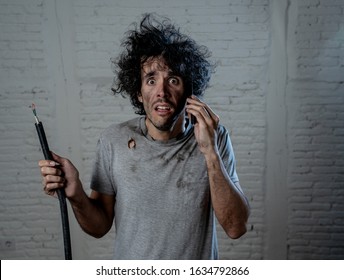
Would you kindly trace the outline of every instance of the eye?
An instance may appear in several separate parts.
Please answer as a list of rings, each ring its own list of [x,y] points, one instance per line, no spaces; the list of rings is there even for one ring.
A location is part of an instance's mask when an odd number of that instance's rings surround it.
[[[180,83],[179,79],[175,77],[171,77],[170,79],[169,77],[169,83],[174,85],[178,85]]]
[[[153,79],[148,79],[147,82],[148,85],[154,85],[155,84],[155,80]]]

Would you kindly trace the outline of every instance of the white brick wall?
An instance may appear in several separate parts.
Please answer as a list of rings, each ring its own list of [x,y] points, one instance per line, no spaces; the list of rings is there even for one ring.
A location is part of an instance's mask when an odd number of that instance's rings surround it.
[[[298,14],[294,35],[295,46],[289,46],[294,54],[292,63],[295,67],[289,78],[287,91],[289,111],[288,118],[288,144],[289,148],[288,181],[289,188],[288,213],[288,259],[343,259],[344,251],[344,238],[342,234],[344,230],[344,171],[343,157],[344,153],[343,139],[344,111],[344,66],[343,62],[344,46],[344,1],[301,1],[297,4]]]
[[[29,105],[35,101],[40,116],[45,126],[51,149],[72,159],[79,169],[88,192],[89,176],[97,139],[101,130],[114,122],[121,122],[134,116],[129,100],[112,96],[110,90],[113,75],[109,59],[120,52],[119,45],[124,33],[133,21],[137,21],[144,12],[156,12],[170,17],[199,42],[209,47],[218,66],[205,99],[220,116],[222,122],[231,132],[241,183],[251,203],[251,214],[248,233],[240,240],[229,240],[219,227],[220,254],[223,259],[264,259],[268,258],[301,259],[342,259],[344,255],[343,225],[344,209],[344,162],[343,57],[343,0],[294,0],[279,6],[268,0],[137,1],[131,0],[72,0],[1,0],[0,5],[0,118],[1,187],[0,192],[0,259],[63,259],[60,219],[57,200],[50,199],[43,194],[37,164],[41,154]],[[74,259],[96,259],[111,258],[114,230],[101,240],[93,239],[82,232],[71,214],[71,224]],[[282,33],[276,31],[278,26],[285,34],[281,50],[275,50]],[[274,161],[282,163],[286,170],[273,165]],[[14,245],[9,248],[2,245],[9,240]],[[285,233],[276,236],[280,225]],[[279,252],[272,253],[275,243]],[[283,13],[281,19],[277,16],[279,12]],[[278,143],[280,135],[284,142]],[[281,59],[274,54],[283,54]],[[281,201],[280,208],[274,205]]]

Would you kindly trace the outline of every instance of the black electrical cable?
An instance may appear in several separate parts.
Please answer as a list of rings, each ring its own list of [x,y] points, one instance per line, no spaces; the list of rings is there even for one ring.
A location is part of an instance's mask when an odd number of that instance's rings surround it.
[[[56,190],[60,206],[62,225],[63,236],[64,244],[65,260],[72,260],[71,243],[69,223],[67,205],[66,201],[66,197],[64,189],[58,189]],[[34,103],[32,104],[32,108],[36,121],[35,125],[40,142],[44,156],[46,160],[54,160],[49,147],[46,137],[42,122],[40,122],[37,116]]]

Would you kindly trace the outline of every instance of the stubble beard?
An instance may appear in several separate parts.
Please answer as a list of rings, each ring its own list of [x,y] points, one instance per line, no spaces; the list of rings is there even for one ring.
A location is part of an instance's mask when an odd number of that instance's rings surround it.
[[[147,116],[148,119],[153,126],[158,130],[163,132],[172,131],[178,119],[180,114],[174,114],[172,118],[163,123],[154,122],[151,118]]]
[[[163,132],[172,131],[180,116],[183,113],[184,107],[185,109],[186,97],[185,100],[181,101],[179,105],[171,118],[168,119],[167,122],[160,124],[153,121],[153,119],[148,116],[147,117],[151,124],[157,129]]]

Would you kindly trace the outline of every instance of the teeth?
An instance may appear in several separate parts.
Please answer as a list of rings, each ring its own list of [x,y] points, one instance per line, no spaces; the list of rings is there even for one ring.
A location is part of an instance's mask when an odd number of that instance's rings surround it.
[[[168,110],[171,108],[168,106],[157,106],[157,109],[162,110]]]

